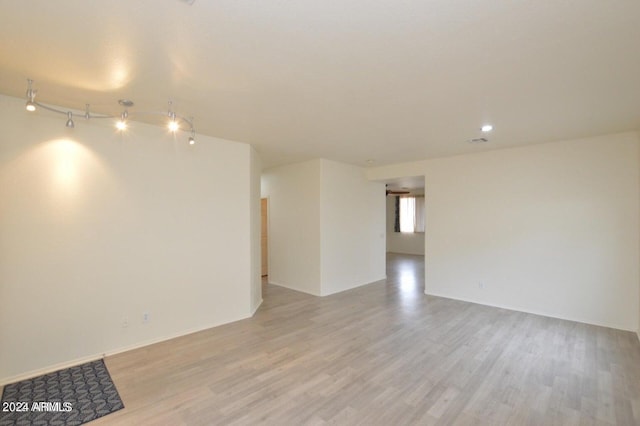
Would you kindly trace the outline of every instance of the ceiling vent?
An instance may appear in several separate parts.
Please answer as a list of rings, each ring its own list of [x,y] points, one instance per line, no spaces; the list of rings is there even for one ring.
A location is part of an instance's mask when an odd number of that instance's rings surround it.
[[[488,139],[483,137],[479,137],[481,138],[475,138],[468,140],[468,144],[469,143],[475,144],[484,143],[488,142]]]

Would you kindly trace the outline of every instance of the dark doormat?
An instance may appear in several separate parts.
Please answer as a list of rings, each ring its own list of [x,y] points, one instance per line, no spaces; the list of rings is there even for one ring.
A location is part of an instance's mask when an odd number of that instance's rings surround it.
[[[0,426],[19,425],[80,425],[124,408],[124,405],[111,378],[103,360],[98,360],[4,386],[0,409]]]

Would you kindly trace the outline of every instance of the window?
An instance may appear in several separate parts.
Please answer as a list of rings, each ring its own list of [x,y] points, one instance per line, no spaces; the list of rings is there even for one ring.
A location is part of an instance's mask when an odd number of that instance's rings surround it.
[[[425,232],[425,210],[424,197],[419,196],[417,197],[399,197],[399,213],[400,232],[412,233],[419,232]]]

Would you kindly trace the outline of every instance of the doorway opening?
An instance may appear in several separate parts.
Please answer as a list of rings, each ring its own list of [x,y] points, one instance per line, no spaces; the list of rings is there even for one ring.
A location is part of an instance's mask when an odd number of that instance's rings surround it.
[[[396,267],[401,266],[403,276],[420,277],[417,279],[405,279],[404,287],[419,286],[424,292],[425,238],[426,215],[425,202],[425,176],[413,176],[386,180],[386,238],[387,272],[388,277],[398,273]]]

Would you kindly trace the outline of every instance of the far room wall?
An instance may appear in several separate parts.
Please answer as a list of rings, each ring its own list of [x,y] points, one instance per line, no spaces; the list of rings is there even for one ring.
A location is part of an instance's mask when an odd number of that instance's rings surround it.
[[[425,293],[628,330],[637,330],[640,317],[639,273],[638,262],[640,255],[639,203],[640,175],[639,139],[635,132],[549,143],[380,167],[369,170],[368,177],[378,180],[405,176],[424,175],[427,213],[425,241],[428,257],[425,267]]]

